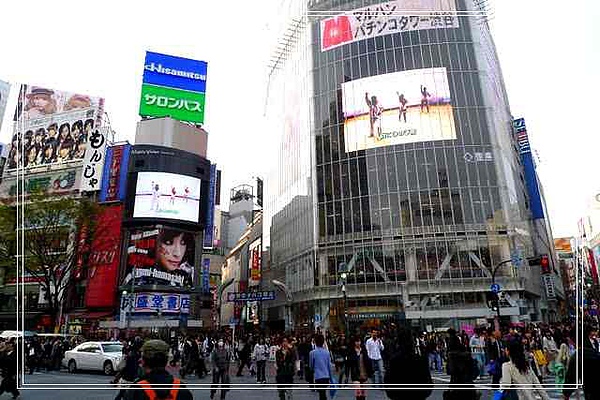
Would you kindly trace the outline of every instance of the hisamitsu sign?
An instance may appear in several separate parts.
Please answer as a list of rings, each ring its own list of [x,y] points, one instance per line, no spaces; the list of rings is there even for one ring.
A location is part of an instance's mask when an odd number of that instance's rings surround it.
[[[228,293],[227,300],[229,302],[240,302],[261,301],[274,300],[276,297],[274,291],[261,291],[257,292],[234,292]]]
[[[207,62],[151,52],[146,52],[143,79],[143,83],[201,93],[205,93],[206,89]]]

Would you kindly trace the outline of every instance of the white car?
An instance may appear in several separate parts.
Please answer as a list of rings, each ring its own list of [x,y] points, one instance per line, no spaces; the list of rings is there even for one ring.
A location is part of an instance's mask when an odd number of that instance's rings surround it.
[[[85,342],[66,352],[62,363],[68,368],[69,372],[74,373],[78,370],[91,370],[102,371],[107,375],[112,375],[116,369],[123,356],[122,352],[123,346],[120,342]]]

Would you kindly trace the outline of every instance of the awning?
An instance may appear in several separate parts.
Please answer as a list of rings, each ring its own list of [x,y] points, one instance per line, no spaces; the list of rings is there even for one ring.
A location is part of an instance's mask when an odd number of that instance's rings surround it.
[[[76,312],[68,313],[70,319],[77,319],[94,320],[109,317],[113,317],[113,311],[82,311]]]

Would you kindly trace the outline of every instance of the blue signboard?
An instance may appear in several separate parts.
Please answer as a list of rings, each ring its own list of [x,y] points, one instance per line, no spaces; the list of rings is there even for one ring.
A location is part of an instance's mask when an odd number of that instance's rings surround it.
[[[227,300],[229,302],[240,302],[261,301],[274,300],[276,297],[274,291],[260,291],[256,292],[234,292],[228,293]]]
[[[216,186],[216,174],[217,176],[216,164],[211,164],[210,171],[210,178],[209,191],[207,212],[205,226],[204,240],[203,247],[206,248],[213,248],[214,217],[215,200]]]
[[[99,202],[123,201],[125,197],[127,176],[131,145],[128,143],[107,148],[104,166],[99,197]]]
[[[496,293],[500,292],[501,288],[499,284],[495,283],[490,286],[490,288],[491,292]]]
[[[204,260],[203,258],[202,273],[202,289],[204,293],[209,293],[210,289],[210,260],[209,258],[205,258]]]
[[[535,167],[528,138],[525,122],[523,118],[513,120],[513,128],[514,128],[524,170],[524,176],[527,190],[529,197],[531,213],[534,219],[544,219],[544,214]]]
[[[143,83],[170,88],[202,93],[206,93],[207,62],[195,60],[179,57],[146,51],[146,55],[144,68]]]

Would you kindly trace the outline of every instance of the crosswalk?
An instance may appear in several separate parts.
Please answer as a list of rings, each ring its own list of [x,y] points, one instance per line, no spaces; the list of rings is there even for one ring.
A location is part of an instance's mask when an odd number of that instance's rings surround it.
[[[475,386],[482,392],[482,400],[491,399],[493,396],[494,387],[492,384],[491,376],[487,375],[482,377],[474,382]],[[555,386],[555,381],[554,376],[549,376],[544,378],[543,384],[545,389],[551,400],[563,400],[562,390]],[[433,382],[441,385],[450,382],[450,376],[447,374],[442,372],[432,371],[431,374]],[[576,399],[575,393],[570,398]],[[583,393],[581,390],[580,395],[583,399]]]

